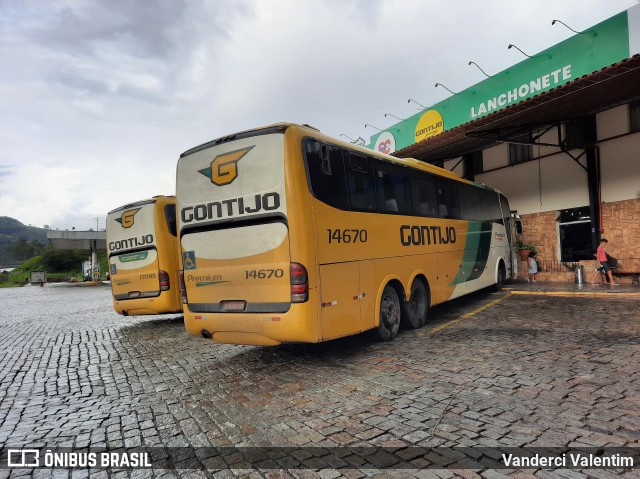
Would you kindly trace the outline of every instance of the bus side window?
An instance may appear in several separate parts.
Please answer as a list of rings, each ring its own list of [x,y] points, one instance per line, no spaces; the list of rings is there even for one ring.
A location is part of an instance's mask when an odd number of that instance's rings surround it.
[[[476,198],[477,200],[479,220],[484,221],[493,222],[494,218],[493,213],[492,206],[495,202],[494,196],[497,195],[492,194],[487,190],[480,188],[475,188]]]
[[[312,139],[306,139],[303,144],[303,148],[310,189],[314,197],[323,202],[338,209],[348,210],[348,199],[344,173],[344,165],[341,148],[330,145],[324,144]]]
[[[481,210],[481,199],[479,196],[480,191],[476,188],[465,184],[458,185],[460,209],[461,217],[466,220],[475,221],[485,219],[482,215]]]
[[[376,211],[376,194],[375,187],[370,160],[364,155],[349,153],[347,171],[347,184],[350,209],[358,211]]]
[[[499,198],[498,194],[493,191],[487,191],[486,194],[487,197],[486,200],[490,208],[490,217],[492,221],[497,223],[502,224],[508,225],[508,218],[506,224],[502,217],[500,209]]]
[[[511,212],[508,201],[504,195],[500,194],[499,196],[500,204],[500,208],[502,212],[503,219],[503,223],[507,231],[507,233],[510,243],[512,240],[512,233],[521,234],[523,232],[521,220],[516,211]],[[512,225],[515,231],[512,231],[511,227]]]
[[[375,161],[376,175],[376,181],[378,200],[378,208],[380,212],[411,214],[409,195],[408,178],[405,169],[399,166],[385,163],[380,161]]]
[[[172,236],[177,236],[176,213],[176,204],[170,204],[166,205],[164,210],[167,223],[167,227],[169,231]]]
[[[418,174],[411,176],[411,189],[413,212],[418,215],[433,216],[438,216],[435,183],[432,176],[425,174]]]
[[[438,216],[445,218],[459,219],[458,198],[458,191],[456,182],[440,178],[437,181]]]

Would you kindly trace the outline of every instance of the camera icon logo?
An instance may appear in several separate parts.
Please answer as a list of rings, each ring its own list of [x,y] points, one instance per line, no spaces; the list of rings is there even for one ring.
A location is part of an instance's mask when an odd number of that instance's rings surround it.
[[[22,468],[27,467],[39,467],[39,450],[35,449],[8,449],[7,462],[7,467],[18,467]]]

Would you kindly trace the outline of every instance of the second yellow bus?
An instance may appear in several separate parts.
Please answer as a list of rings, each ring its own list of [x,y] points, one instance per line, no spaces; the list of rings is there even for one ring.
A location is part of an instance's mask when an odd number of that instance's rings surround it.
[[[179,283],[179,252],[176,225],[176,200],[174,196],[157,196],[150,199],[125,205],[110,212],[107,217],[107,248],[114,309],[121,315],[144,315],[182,312]]]

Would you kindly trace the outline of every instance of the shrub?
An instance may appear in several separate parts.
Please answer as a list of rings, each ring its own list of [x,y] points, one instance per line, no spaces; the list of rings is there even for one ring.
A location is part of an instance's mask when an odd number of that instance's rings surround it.
[[[80,266],[82,261],[87,259],[87,252],[75,250],[55,250],[45,253],[43,256],[43,262],[45,269],[49,272],[64,272],[72,270],[80,270]]]

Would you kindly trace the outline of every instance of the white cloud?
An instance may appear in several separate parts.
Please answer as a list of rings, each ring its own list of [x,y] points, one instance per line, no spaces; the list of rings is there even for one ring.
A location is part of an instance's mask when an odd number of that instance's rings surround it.
[[[581,30],[636,4],[635,0],[522,0],[450,1],[279,0],[215,1],[57,0],[48,2],[30,1],[0,3],[0,145],[0,213],[31,224],[67,228],[95,227],[95,217],[104,217],[111,208],[158,194],[173,194],[175,186],[175,164],[181,151],[227,133],[280,121],[309,123],[336,137],[341,133],[368,138],[374,130],[363,129],[366,122],[382,128],[392,122],[383,113],[404,117],[415,113],[415,105],[406,104],[411,97],[426,105],[442,100],[448,93],[432,86],[438,81],[455,90],[465,89],[485,77],[467,62],[473,60],[489,73],[495,73],[523,59],[505,46],[512,42],[528,52],[538,52],[572,35],[561,26],[551,26],[551,19],[558,18]]]

